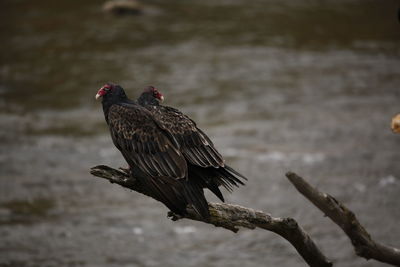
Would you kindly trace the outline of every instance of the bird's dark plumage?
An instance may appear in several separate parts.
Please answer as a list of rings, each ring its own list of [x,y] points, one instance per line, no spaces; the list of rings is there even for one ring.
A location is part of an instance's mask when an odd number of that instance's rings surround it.
[[[118,148],[129,165],[133,176],[143,184],[150,195],[163,203],[174,212],[180,214],[185,214],[187,205],[191,205],[194,210],[201,216],[205,218],[209,216],[208,205],[203,192],[203,188],[208,188],[223,201],[223,195],[219,189],[221,185],[230,190],[234,187],[244,183],[239,179],[244,177],[225,164],[223,159],[210,140],[196,125],[191,119],[176,109],[159,105],[159,101],[164,97],[153,87],[147,87],[137,102],[128,99],[122,87],[110,83],[102,87],[98,92],[96,98],[102,97],[102,102],[105,118],[109,128],[114,145]]]
[[[112,138],[117,148],[120,149],[130,165],[137,165],[142,171],[151,176],[166,176],[174,178],[185,178],[187,173],[187,165],[185,159],[182,154],[177,148],[177,144],[166,135],[154,121],[150,112],[137,105],[129,103],[121,103],[118,105],[112,105],[109,110],[108,115],[109,126]]]
[[[198,128],[195,122],[186,115],[174,108],[166,106],[160,105],[160,99],[158,99],[160,94],[156,88],[149,86],[144,91],[138,99],[138,103],[152,113],[157,124],[173,138],[179,145],[179,149],[187,161],[188,167],[188,178],[209,189],[224,202],[223,196],[218,187],[221,185],[230,191],[236,186],[243,185],[241,178],[247,180],[244,176],[225,164],[221,154],[217,151],[212,142],[204,132]]]

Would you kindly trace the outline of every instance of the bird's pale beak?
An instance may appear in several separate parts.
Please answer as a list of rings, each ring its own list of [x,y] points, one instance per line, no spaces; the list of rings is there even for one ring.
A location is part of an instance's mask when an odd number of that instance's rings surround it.
[[[160,102],[163,102],[164,100],[164,96],[162,94],[160,97]]]
[[[100,100],[98,99],[102,97],[102,94],[101,96],[98,92],[95,97],[96,100]]]

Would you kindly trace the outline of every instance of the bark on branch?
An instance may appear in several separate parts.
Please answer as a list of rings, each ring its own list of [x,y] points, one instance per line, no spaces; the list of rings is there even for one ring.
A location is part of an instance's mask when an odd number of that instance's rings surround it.
[[[322,253],[310,237],[297,223],[293,218],[276,218],[264,212],[236,205],[216,203],[209,203],[210,218],[205,220],[196,216],[194,212],[188,208],[188,214],[183,217],[169,212],[169,215],[173,221],[185,218],[204,222],[219,227],[223,227],[236,233],[241,227],[251,229],[259,228],[274,232],[289,241],[308,264],[309,266],[318,267],[332,266],[332,264]],[[138,183],[135,179],[131,177],[123,170],[118,170],[102,165],[91,168],[91,174],[98,177],[104,178],[112,183],[116,183],[122,186],[133,190],[148,196],[145,188]]]
[[[333,197],[325,193],[319,191],[306,182],[303,178],[292,172],[288,172],[286,175],[290,182],[295,186],[297,190],[309,200],[342,229],[349,238],[354,246],[355,252],[358,256],[368,259],[372,259],[397,266],[400,266],[400,250],[396,248],[386,246],[374,241],[364,227],[360,223],[353,212]]]
[[[210,218],[206,220],[199,218],[188,206],[187,210],[188,214],[183,217],[169,212],[169,216],[173,221],[185,218],[204,222],[219,227],[223,227],[236,233],[241,227],[251,229],[259,228],[274,232],[289,241],[308,264],[310,266],[332,266],[332,263],[326,258],[315,244],[309,235],[300,227],[294,219],[290,218],[276,218],[264,212],[236,205],[216,203],[209,203]],[[396,248],[386,246],[374,241],[366,230],[359,222],[354,213],[333,197],[325,193],[320,192],[295,173],[289,172],[286,175],[290,182],[295,186],[297,190],[309,200],[342,229],[350,239],[355,249],[356,254],[367,259],[373,259],[400,267],[400,250]],[[91,168],[92,175],[106,179],[112,183],[116,183],[122,186],[133,190],[148,196],[145,188],[133,177],[123,170],[118,170],[102,165]]]

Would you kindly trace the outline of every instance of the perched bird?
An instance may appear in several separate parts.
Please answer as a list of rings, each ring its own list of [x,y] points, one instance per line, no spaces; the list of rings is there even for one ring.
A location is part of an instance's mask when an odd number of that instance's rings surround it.
[[[243,183],[240,178],[247,179],[225,164],[222,157],[215,148],[211,141],[196,125],[191,119],[174,108],[163,106],[159,104],[163,99],[163,95],[153,87],[147,87],[137,101],[129,100],[122,87],[111,83],[108,83],[101,87],[96,95],[96,99],[102,98],[102,103],[105,119],[109,127],[114,145],[119,149],[129,166],[131,173],[144,187],[149,195],[165,204],[174,213],[185,215],[188,204],[200,216],[204,218],[209,217],[208,205],[204,195],[203,188],[208,188],[223,201],[224,199],[218,187],[221,185],[231,191],[233,187]]]
[[[179,149],[187,161],[189,179],[191,178],[204,188],[208,188],[219,198],[224,201],[223,196],[218,187],[222,184],[228,191],[232,191],[233,186],[244,185],[240,178],[247,180],[245,177],[227,165],[225,163],[223,158],[207,135],[200,129],[199,129],[194,121],[180,111],[174,108],[159,104],[164,101],[164,97],[154,86],[147,86],[137,100],[140,105],[144,107],[150,111],[159,125],[164,130],[173,138],[175,142],[179,144]]]

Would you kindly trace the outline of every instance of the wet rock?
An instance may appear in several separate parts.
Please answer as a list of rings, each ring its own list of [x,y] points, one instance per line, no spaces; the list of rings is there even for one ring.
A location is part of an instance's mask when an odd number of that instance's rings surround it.
[[[134,0],[112,0],[105,2],[103,5],[103,11],[113,14],[118,15],[124,15],[128,14],[135,15],[141,14],[143,12],[143,8],[142,4],[138,1]]]

